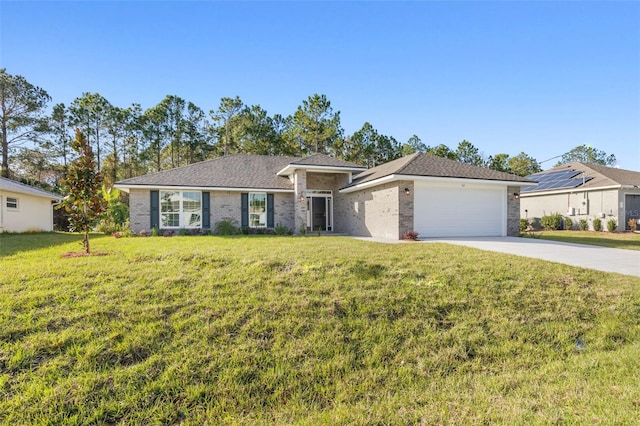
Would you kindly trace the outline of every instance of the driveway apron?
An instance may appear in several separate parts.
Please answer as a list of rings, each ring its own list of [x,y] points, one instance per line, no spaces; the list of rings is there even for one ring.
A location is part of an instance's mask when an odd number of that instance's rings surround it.
[[[437,242],[467,246],[483,250],[498,252],[539,259],[607,272],[611,272],[640,277],[640,251],[619,249],[596,246],[568,243],[529,238],[507,237],[479,237],[475,238],[433,238],[420,240],[425,243]]]

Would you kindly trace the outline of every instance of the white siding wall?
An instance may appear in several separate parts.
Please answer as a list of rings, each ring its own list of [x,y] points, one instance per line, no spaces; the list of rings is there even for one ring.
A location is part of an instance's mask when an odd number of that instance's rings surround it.
[[[4,231],[11,232],[42,231],[53,231],[53,208],[50,199],[2,190],[0,194],[2,201],[0,208],[0,218],[1,222],[0,227],[0,232]],[[12,198],[17,198],[19,202],[18,210],[8,209],[6,205],[7,197]]]

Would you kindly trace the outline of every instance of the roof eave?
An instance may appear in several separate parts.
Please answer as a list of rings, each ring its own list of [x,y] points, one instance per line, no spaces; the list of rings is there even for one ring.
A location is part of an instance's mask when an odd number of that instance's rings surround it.
[[[299,164],[291,163],[275,174],[279,176],[288,176],[298,169],[303,169],[307,171],[325,173],[348,173],[367,170],[367,167],[358,167],[336,166],[310,165],[303,165]]]
[[[252,191],[250,192],[261,192],[284,193],[294,193],[293,189],[274,188],[252,187],[213,187],[203,186],[159,185],[140,184],[124,185],[120,183],[117,183],[113,186],[128,193],[129,193],[131,189],[144,189],[175,190],[219,191],[242,192]]]
[[[392,174],[363,183],[346,187],[339,190],[340,193],[348,193],[368,188],[374,186],[389,182],[406,180],[419,181],[445,182],[462,183],[473,181],[477,183],[500,186],[516,186],[523,187],[536,185],[538,183],[530,182],[517,181],[495,180],[468,178],[440,177],[432,176],[407,175],[396,174]]]

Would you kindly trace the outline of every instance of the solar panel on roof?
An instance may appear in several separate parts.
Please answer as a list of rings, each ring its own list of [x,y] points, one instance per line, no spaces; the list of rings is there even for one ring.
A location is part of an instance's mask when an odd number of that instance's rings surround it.
[[[539,173],[527,176],[527,178],[539,182],[536,186],[524,188],[523,187],[522,192],[546,190],[563,189],[575,188],[592,179],[592,177],[584,176],[582,171],[576,170],[561,170],[544,173]]]

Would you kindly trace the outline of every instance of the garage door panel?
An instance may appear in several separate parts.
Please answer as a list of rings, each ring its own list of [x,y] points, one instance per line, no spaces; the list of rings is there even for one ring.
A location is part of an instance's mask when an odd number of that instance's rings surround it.
[[[439,184],[420,182],[416,182],[415,186],[414,211],[414,228],[423,237],[487,236],[505,236],[506,228],[505,218],[506,212],[506,189],[483,185],[465,184]]]

